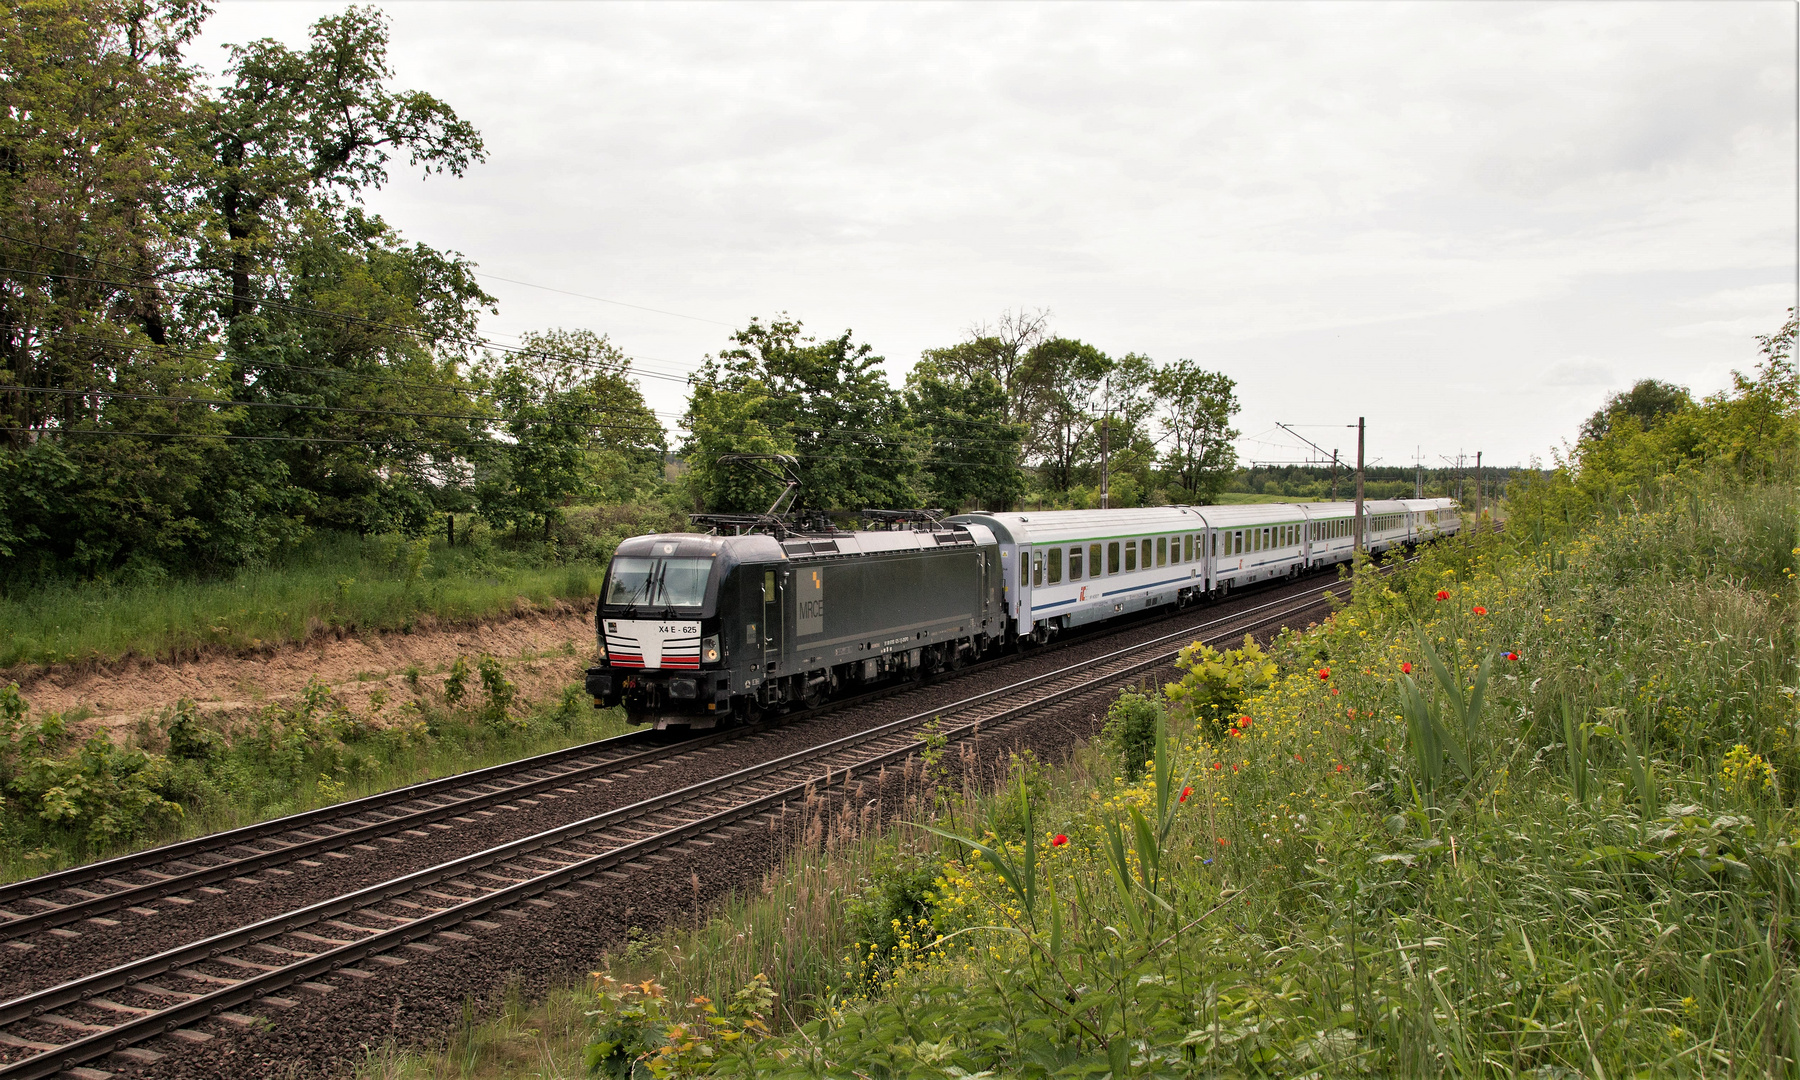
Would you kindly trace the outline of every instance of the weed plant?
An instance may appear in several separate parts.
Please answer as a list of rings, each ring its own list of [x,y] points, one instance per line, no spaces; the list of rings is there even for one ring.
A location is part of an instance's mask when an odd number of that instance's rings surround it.
[[[291,709],[272,705],[230,735],[206,727],[189,701],[117,742],[104,732],[76,744],[66,718],[55,714],[33,720],[15,685],[0,690],[0,872],[7,881],[33,876],[76,863],[291,814],[439,776],[467,771],[617,734],[626,728],[621,710],[594,710],[579,685],[571,684],[554,701],[522,702],[499,661],[483,656],[476,665],[480,686],[466,691],[455,702],[422,698],[390,711],[376,694],[367,713],[355,714],[315,681]]]

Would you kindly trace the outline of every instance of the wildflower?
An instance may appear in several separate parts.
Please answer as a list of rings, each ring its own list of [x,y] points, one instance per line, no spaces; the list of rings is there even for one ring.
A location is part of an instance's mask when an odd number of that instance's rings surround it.
[[[1227,838],[1218,838],[1218,844],[1221,846],[1228,846],[1229,842]]]
[[[1322,681],[1330,679],[1330,668],[1321,668],[1318,672],[1318,678]]]
[[[1247,716],[1241,716],[1237,722],[1237,728],[1240,730],[1248,730],[1252,725],[1252,719]]]
[[[1235,773],[1239,771],[1239,765],[1235,763],[1232,767],[1232,771]]]
[[[1517,661],[1519,658],[1519,654],[1515,651],[1510,651],[1506,653],[1504,658],[1509,661]]]
[[[1335,772],[1341,773],[1345,771],[1345,766],[1340,762],[1335,765]]]
[[[1059,833],[1052,839],[1051,843],[1053,847],[1058,847],[1066,845],[1069,841],[1068,835]]]
[[[1488,612],[1484,606],[1476,605],[1472,610],[1475,615],[1480,616],[1485,616]]]
[[[1222,762],[1216,762],[1212,765],[1214,770],[1222,770]]]
[[[1337,696],[1339,693],[1339,689],[1336,687],[1332,687],[1330,692],[1333,696]]]
[[[1406,661],[1399,665],[1403,674],[1410,674],[1412,667],[1410,661]]]
[[[1450,598],[1447,590],[1439,590],[1436,594],[1436,599],[1439,601],[1444,601]]]
[[[1303,762],[1303,758],[1300,754],[1296,753],[1294,756],[1294,760],[1297,762]]]

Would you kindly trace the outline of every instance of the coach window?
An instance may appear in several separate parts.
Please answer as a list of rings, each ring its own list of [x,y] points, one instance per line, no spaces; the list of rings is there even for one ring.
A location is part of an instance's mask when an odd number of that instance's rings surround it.
[[[1195,539],[1193,534],[1186,534],[1181,540],[1184,553],[1182,561],[1187,562],[1193,561],[1195,557]]]
[[[1125,560],[1124,570],[1128,573],[1137,570],[1137,557],[1138,549],[1137,542],[1125,542],[1124,552]]]
[[[1090,579],[1101,576],[1102,568],[1102,546],[1098,544],[1091,544],[1088,550],[1088,575]]]
[[[1051,549],[1049,553],[1048,580],[1049,584],[1057,584],[1062,580],[1063,557],[1063,550],[1059,547]]]
[[[1073,582],[1081,579],[1083,568],[1083,549],[1079,544],[1069,548],[1069,580]]]
[[[1168,545],[1166,537],[1158,537],[1156,543],[1156,566],[1161,567],[1167,565]]]
[[[1108,574],[1117,574],[1121,571],[1120,556],[1120,543],[1116,541],[1108,544],[1107,570]]]
[[[1146,570],[1152,568],[1153,550],[1153,546],[1151,538],[1144,538],[1141,542],[1141,565]]]
[[[1044,569],[1043,564],[1044,560],[1042,551],[1035,553],[1033,560],[1033,583],[1034,587],[1043,585]]]

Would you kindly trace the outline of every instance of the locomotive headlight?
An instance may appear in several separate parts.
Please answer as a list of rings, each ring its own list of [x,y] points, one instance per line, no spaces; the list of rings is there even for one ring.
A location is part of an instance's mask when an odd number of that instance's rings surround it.
[[[713,663],[718,661],[720,657],[720,641],[717,634],[703,638],[701,649],[701,658],[703,662]]]

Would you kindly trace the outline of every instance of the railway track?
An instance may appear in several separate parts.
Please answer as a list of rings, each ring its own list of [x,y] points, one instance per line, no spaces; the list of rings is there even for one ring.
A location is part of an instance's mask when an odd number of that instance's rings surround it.
[[[370,978],[370,967],[399,965],[499,925],[488,918],[527,918],[530,905],[553,906],[582,887],[607,888],[672,857],[671,849],[702,851],[760,826],[773,830],[794,807],[852,797],[852,785],[920,753],[920,729],[930,722],[950,743],[991,731],[1030,713],[1112,687],[1136,674],[1168,665],[1182,646],[1197,638],[1215,643],[1314,612],[1329,601],[1316,592],[1308,598],[1285,598],[1197,624],[952,703],[289,912],[0,1004],[0,1078],[50,1077],[109,1055],[121,1066],[152,1063],[162,1054],[137,1045],[158,1036],[195,1043],[212,1036],[190,1026],[211,1017],[246,1026],[258,1021],[233,1010],[253,1001],[275,1009],[293,1005],[279,991],[332,992],[322,978]],[[74,1074],[96,1080],[101,1069]]]
[[[87,930],[108,929],[118,921],[105,918],[122,912],[145,918],[158,913],[149,904],[225,885],[248,883],[251,875],[291,866],[316,867],[312,860],[395,836],[425,836],[424,829],[449,829],[484,811],[522,799],[566,796],[600,778],[678,760],[916,688],[919,684],[906,681],[802,712],[661,745],[655,732],[637,731],[524,759],[424,782],[313,810],[72,868],[0,886],[0,942],[20,941],[41,933],[88,922]],[[1121,630],[1116,624],[1086,634],[1072,635],[1028,655],[1039,656]],[[1009,656],[966,665],[954,673],[964,677],[1012,662]]]

